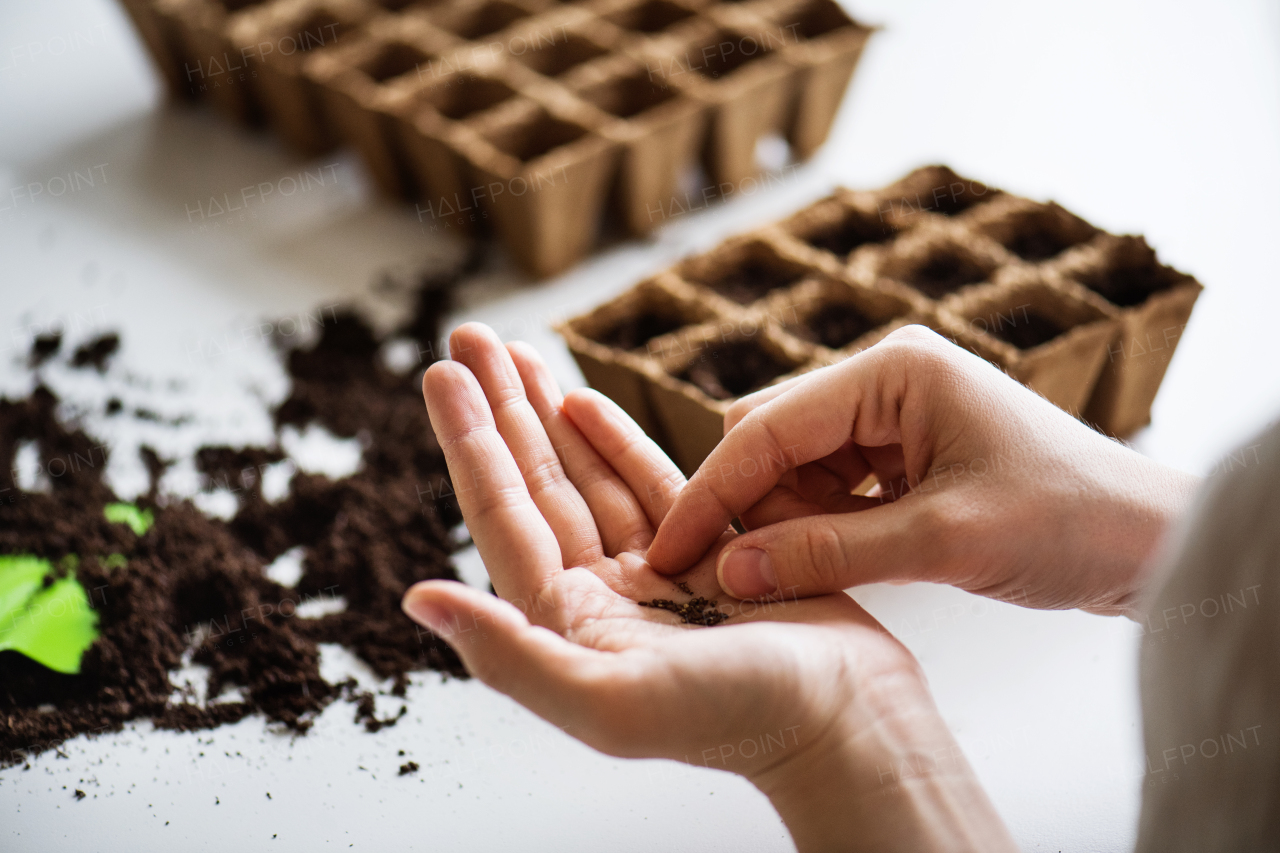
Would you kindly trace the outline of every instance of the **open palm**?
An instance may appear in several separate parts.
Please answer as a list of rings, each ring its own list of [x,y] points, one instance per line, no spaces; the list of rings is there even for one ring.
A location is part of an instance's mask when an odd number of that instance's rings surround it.
[[[499,596],[514,606],[454,583],[419,584],[406,598],[407,609],[449,639],[474,674],[586,742],[614,755],[670,757],[755,775],[812,747],[830,734],[835,719],[852,704],[855,685],[883,676],[916,673],[913,660],[853,600],[843,593],[762,604],[725,599],[715,578],[714,554],[735,535],[730,529],[696,566],[673,578],[655,573],[644,559],[655,530],[685,483],[677,468],[620,409],[595,392],[577,391],[563,398],[542,361],[526,344],[503,345],[487,327],[469,323],[451,336],[452,362],[437,363],[424,376],[424,394],[466,522]],[[657,598],[685,602],[697,597],[716,600],[726,626],[708,630],[684,624],[676,614],[640,604]],[[856,668],[858,679],[842,677]]]

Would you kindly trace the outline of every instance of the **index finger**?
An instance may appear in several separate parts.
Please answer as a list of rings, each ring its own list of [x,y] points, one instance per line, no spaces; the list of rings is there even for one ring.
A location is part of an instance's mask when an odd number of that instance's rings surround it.
[[[924,336],[918,330],[906,334],[896,332],[884,341],[798,383],[749,412],[714,449],[687,484],[659,528],[647,556],[653,569],[668,574],[683,570],[696,561],[717,538],[729,522],[769,493],[787,470],[824,458],[838,450],[851,436],[858,445],[873,446],[902,443],[900,418],[905,407],[920,413],[922,405],[907,406],[907,394],[920,398],[922,383],[909,382],[903,358],[916,350],[898,345],[910,341],[921,342]],[[910,443],[913,456],[906,459],[908,473],[922,475],[921,460],[925,457],[923,435]],[[911,423],[912,429],[921,434],[926,423]],[[928,378],[931,370],[912,374]]]
[[[461,363],[446,361],[434,363],[423,377],[423,388],[430,419],[446,458],[451,481],[470,534],[489,573],[496,592],[505,599],[531,601],[562,566],[560,545],[545,518],[532,499],[524,478],[497,426],[485,395],[476,377]]]

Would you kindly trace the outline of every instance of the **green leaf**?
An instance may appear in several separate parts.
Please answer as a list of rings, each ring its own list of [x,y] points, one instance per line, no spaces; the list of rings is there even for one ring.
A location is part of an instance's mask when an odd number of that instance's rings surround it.
[[[98,638],[97,617],[82,586],[74,576],[60,578],[46,587],[42,580],[53,570],[49,561],[26,555],[0,557],[0,650],[16,651],[55,671],[70,674],[79,673],[83,652]]]
[[[109,503],[104,506],[104,516],[110,522],[127,524],[138,537],[144,535],[154,522],[154,513],[148,509],[139,509],[136,505],[128,503]]]

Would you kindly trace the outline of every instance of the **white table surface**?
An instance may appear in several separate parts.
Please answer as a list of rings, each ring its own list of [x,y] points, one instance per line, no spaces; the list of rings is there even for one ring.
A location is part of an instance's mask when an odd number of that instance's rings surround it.
[[[1145,233],[1164,259],[1197,275],[1206,286],[1156,403],[1154,423],[1134,444],[1156,459],[1200,474],[1280,409],[1280,374],[1273,341],[1280,302],[1276,240],[1280,222],[1280,9],[1264,0],[1216,3],[861,0],[854,12],[887,28],[872,40],[828,146],[776,187],[670,224],[653,241],[620,244],[553,281],[530,286],[501,266],[468,292],[455,320],[480,319],[540,347],[566,387],[583,380],[546,321],[589,307],[682,255],[816,199],[836,183],[876,187],[921,163],[941,161],[994,185],[1062,204],[1111,231]],[[23,394],[32,382],[20,363],[34,331],[61,326],[73,346],[98,330],[121,329],[125,345],[104,381],[53,366],[44,378],[69,400],[100,408],[109,392],[163,412],[198,416],[183,431],[85,413],[90,430],[124,449],[145,438],[164,452],[187,452],[202,441],[251,442],[269,438],[264,402],[280,398],[286,381],[264,343],[244,328],[353,298],[384,319],[394,312],[369,287],[377,270],[457,250],[448,238],[423,232],[410,209],[378,200],[348,152],[301,164],[268,137],[235,130],[209,111],[166,107],[148,60],[119,8],[107,0],[0,3],[0,394]],[[146,723],[94,740],[80,738],[22,768],[0,770],[0,850],[109,850],[786,850],[790,841],[764,799],[743,781],[711,769],[601,757],[481,685],[419,674],[409,692],[410,712],[400,725],[372,736],[350,723],[351,706],[333,705],[304,739],[276,735],[258,719],[200,734],[156,733]],[[1121,851],[1131,847],[1143,778],[1135,666],[1136,626],[1078,613],[1032,613],[930,585],[863,588],[855,595],[921,657],[943,712],[1021,845],[1028,851]],[[295,174],[305,167],[332,177],[321,188],[261,203],[247,219],[203,226],[189,211],[211,196]],[[119,450],[108,475],[126,496],[141,488],[140,467]],[[60,175],[99,175],[95,186],[55,195]],[[359,670],[342,650],[325,649],[325,671]],[[484,571],[472,553],[462,558],[465,576],[481,583]],[[173,472],[170,487],[191,489],[190,465]],[[417,775],[397,778],[396,767],[410,757],[423,767]],[[138,379],[181,379],[180,388]]]

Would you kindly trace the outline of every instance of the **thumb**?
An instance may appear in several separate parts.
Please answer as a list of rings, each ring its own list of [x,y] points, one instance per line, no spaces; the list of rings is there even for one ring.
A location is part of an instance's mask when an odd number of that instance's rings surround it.
[[[920,580],[928,564],[922,549],[936,540],[918,507],[923,501],[896,502],[857,512],[813,515],[781,521],[746,533],[732,540],[717,558],[717,578],[724,592],[738,599],[792,598],[831,593],[862,584],[895,580]]]

